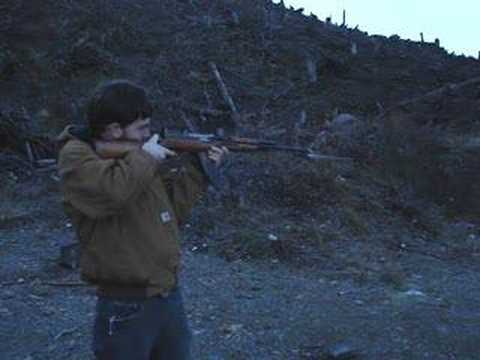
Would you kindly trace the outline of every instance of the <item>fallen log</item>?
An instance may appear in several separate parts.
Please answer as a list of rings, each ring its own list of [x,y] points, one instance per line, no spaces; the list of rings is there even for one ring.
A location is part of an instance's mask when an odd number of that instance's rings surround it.
[[[414,104],[420,101],[437,96],[439,96],[449,92],[456,92],[466,87],[477,84],[480,84],[480,77],[475,77],[475,78],[467,80],[466,81],[454,84],[448,84],[425,94],[411,99],[405,100],[394,105],[388,108],[378,115],[377,119],[380,119],[386,116],[390,112],[400,108],[410,107]]]

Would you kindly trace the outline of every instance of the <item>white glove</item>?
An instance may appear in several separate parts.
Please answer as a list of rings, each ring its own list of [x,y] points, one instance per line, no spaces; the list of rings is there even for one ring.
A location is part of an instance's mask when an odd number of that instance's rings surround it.
[[[154,134],[142,147],[143,150],[148,153],[157,160],[160,161],[164,160],[167,157],[176,155],[176,153],[161,145],[157,143],[159,138],[158,134]]]

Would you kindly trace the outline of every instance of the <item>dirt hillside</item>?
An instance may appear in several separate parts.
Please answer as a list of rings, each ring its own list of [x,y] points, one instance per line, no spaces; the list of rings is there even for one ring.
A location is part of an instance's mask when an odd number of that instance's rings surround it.
[[[480,60],[451,54],[436,44],[368,34],[358,28],[336,25],[268,1],[241,0],[114,0],[4,1],[0,7],[0,282],[0,359],[90,359],[89,338],[95,297],[92,290],[79,281],[77,269],[66,269],[57,264],[61,247],[75,241],[68,218],[63,215],[55,165],[55,136],[68,124],[84,124],[84,107],[90,91],[104,79],[128,78],[145,85],[155,106],[154,125],[182,129],[191,121],[205,132],[224,131],[304,147],[323,154],[347,157],[349,161],[313,161],[287,153],[233,154],[218,177],[221,190],[210,189],[184,228],[185,271],[183,276],[187,304],[199,359],[339,359],[342,351],[363,359],[476,359],[476,345],[480,339],[480,314],[475,304],[480,284],[477,259],[480,254]],[[228,103],[219,88],[220,76],[234,104]]]

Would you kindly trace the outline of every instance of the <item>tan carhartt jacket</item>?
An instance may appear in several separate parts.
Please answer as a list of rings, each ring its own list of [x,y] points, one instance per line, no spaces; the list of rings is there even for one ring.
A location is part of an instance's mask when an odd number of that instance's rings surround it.
[[[101,159],[88,143],[72,138],[65,143],[60,151],[58,164],[65,209],[71,220],[80,242],[80,266],[82,277],[89,282],[98,285],[101,292],[123,295],[123,288],[126,295],[133,294],[142,296],[167,295],[176,285],[180,262],[179,223],[185,220],[194,204],[206,187],[207,181],[196,158],[191,155],[186,155],[173,161],[173,166],[168,166],[168,159],[163,166],[141,149],[132,150],[120,159]]]

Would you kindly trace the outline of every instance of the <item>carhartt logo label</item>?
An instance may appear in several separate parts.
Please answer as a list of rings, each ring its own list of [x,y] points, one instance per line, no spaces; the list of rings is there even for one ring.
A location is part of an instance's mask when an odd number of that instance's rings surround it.
[[[171,216],[169,212],[167,211],[161,213],[161,218],[164,223],[171,221]]]

